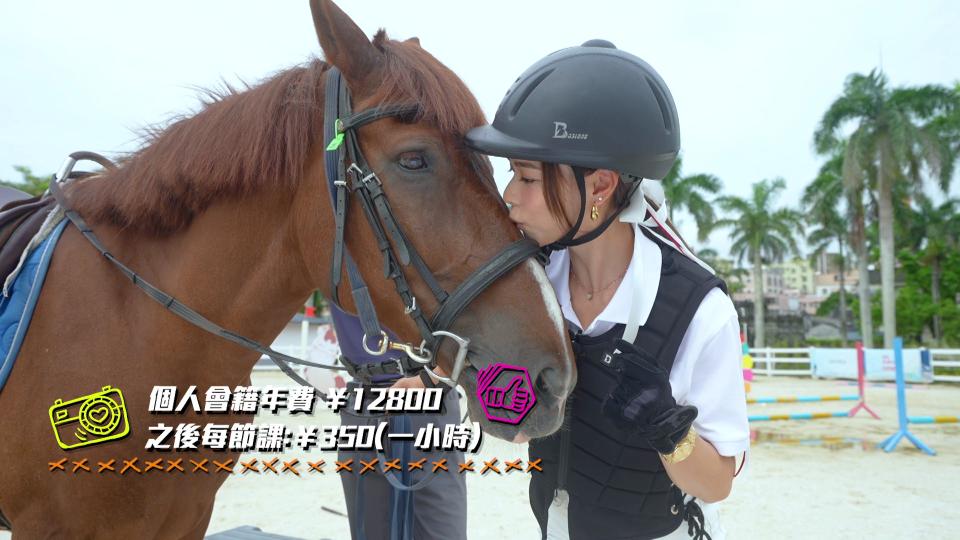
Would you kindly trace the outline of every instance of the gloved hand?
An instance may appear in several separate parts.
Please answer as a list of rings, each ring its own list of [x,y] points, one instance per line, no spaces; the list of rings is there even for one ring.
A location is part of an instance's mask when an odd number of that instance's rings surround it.
[[[698,413],[696,406],[679,406],[672,395],[668,373],[645,356],[630,343],[619,339],[615,346],[620,352],[617,356],[621,364],[620,380],[616,388],[603,402],[602,409],[605,416],[622,429],[639,435],[661,454],[668,454],[674,451],[678,443],[684,438]]]

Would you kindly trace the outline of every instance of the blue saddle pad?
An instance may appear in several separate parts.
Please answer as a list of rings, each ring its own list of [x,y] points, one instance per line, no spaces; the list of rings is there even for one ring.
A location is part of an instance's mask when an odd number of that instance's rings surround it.
[[[0,392],[3,389],[28,329],[55,247],[68,220],[63,219],[54,229],[29,255],[11,286],[9,296],[0,296]]]

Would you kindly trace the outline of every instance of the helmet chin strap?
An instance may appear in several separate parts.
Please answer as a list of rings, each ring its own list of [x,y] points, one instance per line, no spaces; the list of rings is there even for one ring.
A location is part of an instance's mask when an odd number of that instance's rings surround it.
[[[581,245],[597,238],[613,223],[623,210],[627,208],[634,193],[640,187],[640,181],[636,181],[631,185],[628,195],[620,205],[592,231],[576,238],[585,217],[586,203],[585,169],[578,167],[572,167],[577,184],[580,197],[580,208],[577,221],[565,235],[558,240],[548,245],[544,246],[541,250],[545,255],[574,246]]]

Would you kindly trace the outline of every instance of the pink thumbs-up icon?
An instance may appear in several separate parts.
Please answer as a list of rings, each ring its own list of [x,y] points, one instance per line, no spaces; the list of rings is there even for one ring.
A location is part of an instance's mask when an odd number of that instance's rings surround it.
[[[496,363],[485,368],[478,373],[477,384],[477,394],[488,420],[511,424],[518,424],[534,405],[536,401],[529,375],[525,368],[506,364]],[[514,372],[514,376],[505,386],[499,387],[492,384],[505,372]],[[510,411],[516,414],[513,418],[498,413],[498,410]]]

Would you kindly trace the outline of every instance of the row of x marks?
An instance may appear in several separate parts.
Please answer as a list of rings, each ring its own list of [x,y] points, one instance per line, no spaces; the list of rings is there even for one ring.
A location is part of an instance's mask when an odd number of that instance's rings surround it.
[[[243,469],[236,471],[232,459],[221,462],[216,460],[188,460],[193,467],[191,473],[201,472],[209,473],[208,464],[217,467],[213,472],[241,473],[253,472],[258,473],[271,471],[275,474],[289,471],[298,476],[300,461],[296,459],[282,462],[282,468],[278,471],[279,458],[275,457],[269,461],[254,459],[238,463]],[[135,457],[129,460],[124,459],[121,468],[117,471],[116,459],[97,463],[97,473],[118,472],[122,475],[130,471],[141,474],[154,470],[165,472],[179,471],[184,472],[183,458],[173,460],[167,459],[167,466],[163,465],[164,457],[153,460],[143,460],[142,465],[138,465],[139,458]],[[480,471],[481,476],[491,471],[501,475],[497,457],[489,461],[483,461],[483,466]],[[377,458],[369,461],[360,460],[359,474],[364,474],[370,471],[377,471],[377,465],[381,460]],[[354,469],[354,458],[343,461],[335,461],[336,473],[345,471],[352,473]],[[383,460],[382,472],[386,473],[392,470],[402,471],[399,457],[391,460]],[[85,457],[81,460],[71,461],[73,474],[79,471],[93,472]],[[522,460],[503,461],[504,473],[508,473],[514,470],[523,472]],[[63,458],[57,461],[48,462],[48,470],[52,472],[60,470],[66,472],[68,458]],[[306,472],[315,472],[324,473],[325,460],[307,461],[309,468]],[[432,472],[449,471],[446,457],[437,461],[431,461]],[[528,462],[525,472],[543,472],[541,465],[542,457]],[[458,464],[458,473],[476,472],[473,459]],[[408,471],[424,469],[427,457],[419,460],[408,462]]]

